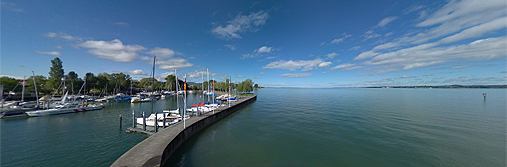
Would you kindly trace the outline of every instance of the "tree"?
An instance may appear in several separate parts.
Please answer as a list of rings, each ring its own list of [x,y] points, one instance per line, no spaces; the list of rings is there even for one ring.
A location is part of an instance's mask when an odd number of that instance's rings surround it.
[[[254,84],[254,89],[258,89],[258,84]]]
[[[71,93],[74,94],[75,94],[75,91],[78,91],[81,87],[83,82],[79,77],[78,79],[78,74],[73,71],[70,71],[65,77],[66,81],[66,85],[68,89],[69,88]]]
[[[46,84],[48,81],[46,77],[41,75],[36,75],[36,76],[32,77],[34,76],[29,77],[26,81],[27,85],[25,90],[34,91],[35,91],[35,89],[33,85],[33,78],[35,77],[35,82],[37,85],[37,90],[39,94],[50,94],[53,90],[54,89],[47,84]]]
[[[109,82],[112,85],[110,86],[114,86],[118,89],[115,91],[119,92],[123,92],[125,90],[127,90],[130,84],[131,78],[128,74],[120,73],[114,73],[110,75]]]
[[[93,73],[89,72],[85,74],[85,78],[84,79],[86,83],[85,88],[86,86],[86,90],[85,94],[88,93],[92,92],[93,93],[97,93],[95,92],[97,89],[97,78]]]
[[[21,91],[22,87],[20,86],[19,85],[20,81],[13,78],[7,77],[0,77],[0,82],[3,86],[3,91]],[[16,88],[15,90],[13,89]]]
[[[238,83],[237,89],[238,91],[243,92],[249,92],[253,91],[252,84],[253,86],[253,81],[250,79],[246,79],[246,80],[242,82],[239,85]]]
[[[51,61],[52,65],[50,68],[49,75],[48,83],[50,87],[54,88],[52,89],[57,89],[61,81],[61,80],[64,76],[64,71],[62,63],[62,61],[57,57]]]
[[[168,85],[170,90],[175,90],[176,88],[175,79],[177,78],[173,75],[169,75],[165,78],[167,85]],[[183,87],[184,81],[183,81],[179,79],[178,78],[178,83],[179,89],[177,90],[184,90],[182,89]]]

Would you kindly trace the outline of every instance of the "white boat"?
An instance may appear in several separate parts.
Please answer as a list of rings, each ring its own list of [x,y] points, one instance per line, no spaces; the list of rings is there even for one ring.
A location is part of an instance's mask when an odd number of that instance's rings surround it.
[[[180,121],[181,121],[181,116],[177,115],[166,114],[162,113],[157,113],[159,114],[152,114],[147,118],[136,118],[136,123],[142,125],[146,124],[146,126],[155,126],[155,122],[157,122],[157,126],[161,127],[164,126],[164,118],[165,120],[165,126],[168,126],[176,123]],[[166,115],[165,117],[163,116]]]
[[[78,105],[68,103],[63,105],[59,105],[55,108],[47,109],[44,110],[28,111],[25,113],[29,116],[35,117],[39,116],[54,115],[72,113],[89,111],[103,109],[104,107],[103,105],[99,104]]]

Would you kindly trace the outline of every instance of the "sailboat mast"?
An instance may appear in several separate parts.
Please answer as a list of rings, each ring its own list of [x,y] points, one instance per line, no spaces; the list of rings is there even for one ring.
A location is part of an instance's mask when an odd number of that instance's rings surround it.
[[[21,101],[24,102],[25,87],[25,76],[24,76],[22,84],[22,97]]]
[[[207,101],[209,104],[209,88],[210,90],[209,85],[209,72],[207,68],[207,79],[208,83],[207,86]]]
[[[39,101],[37,87],[36,83],[35,78],[34,72],[32,71],[33,80],[34,84],[35,92],[37,103],[37,109],[39,106]]]
[[[184,102],[183,117],[182,117],[184,124],[184,128],[186,127],[185,124],[186,110],[187,106],[186,108],[186,73],[184,77],[185,78],[184,87]]]
[[[177,72],[175,68],[175,74],[174,72],[175,78],[175,83],[176,81],[175,85],[176,83],[175,87],[176,86],[175,94],[176,92],[177,106],[178,111],[179,109],[179,105],[178,90],[178,86],[179,88],[178,84],[178,80],[176,72]]]

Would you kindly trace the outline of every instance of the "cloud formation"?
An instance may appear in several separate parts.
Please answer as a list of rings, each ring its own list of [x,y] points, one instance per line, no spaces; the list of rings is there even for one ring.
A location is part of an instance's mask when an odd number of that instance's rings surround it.
[[[180,55],[182,54],[178,52],[176,52],[173,50],[167,48],[163,48],[157,47],[148,52],[146,52],[146,54],[155,55],[160,58],[168,58],[172,57],[177,54]]]
[[[239,14],[232,20],[227,22],[229,24],[224,27],[221,25],[216,26],[218,27],[213,28],[212,33],[213,34],[220,38],[228,40],[233,39],[239,39],[242,37],[238,34],[244,32],[254,32],[258,31],[257,27],[264,25],[266,21],[269,17],[268,13],[261,10],[262,11],[260,11],[256,13],[252,13],[248,16]]]
[[[319,58],[312,60],[303,60],[293,61],[291,60],[287,61],[283,60],[272,62],[261,68],[266,69],[287,69],[291,71],[294,71],[298,69],[301,69],[301,71],[309,71],[314,69],[318,67],[327,67],[329,66],[331,62],[326,62],[323,60]]]
[[[128,73],[126,74],[137,75],[149,76],[151,74],[146,73],[142,70],[138,69],[135,70],[126,72]]]
[[[88,52],[100,58],[102,58],[117,62],[122,62],[126,63],[136,61],[138,56],[137,52],[147,49],[142,46],[138,45],[124,45],[120,40],[116,39],[111,41],[95,41],[91,40],[81,43],[77,44],[76,46],[89,49]]]
[[[262,46],[261,48],[255,50],[254,52],[261,54],[264,53],[268,53],[272,51],[273,49],[273,47]]]
[[[61,55],[60,52],[56,51],[45,52],[41,51],[35,51],[36,53],[46,55],[60,56]]]
[[[236,50],[236,49],[235,45],[224,45],[224,47],[230,48],[232,50]]]
[[[343,64],[341,64],[331,68],[330,70],[351,70],[355,69],[360,68],[359,66],[355,66],[355,64],[347,63]]]
[[[294,74],[284,74],[280,75],[280,77],[284,77],[295,78],[304,77],[308,77],[312,75],[311,73],[298,73]]]
[[[376,46],[371,50],[362,52],[353,59],[356,61],[361,60],[365,60],[362,64],[367,66],[374,71],[363,75],[372,75],[402,70],[408,70],[441,65],[445,63],[460,62],[468,62],[487,61],[498,58],[507,56],[506,45],[507,36],[475,38],[507,28],[505,9],[507,3],[502,0],[493,0],[486,3],[478,1],[464,0],[462,1],[451,1],[447,4],[433,13],[428,14],[415,26],[428,29],[417,33],[407,34],[393,40]],[[379,22],[378,26],[384,26],[396,19],[389,17]],[[472,42],[463,44],[463,40],[476,39]],[[365,35],[374,35],[373,31],[369,30]]]
[[[69,41],[79,41],[83,40],[83,39],[79,37],[75,37],[62,32],[49,32],[43,35],[50,38],[60,38],[65,39]]]
[[[397,19],[399,17],[395,16],[391,16],[391,17],[384,18],[384,19],[380,21],[377,25],[377,27],[383,27],[393,21]]]
[[[169,58],[171,59],[156,61],[156,65],[161,69],[170,70],[178,69],[191,67],[194,65],[192,64],[187,62],[187,60],[182,58]]]

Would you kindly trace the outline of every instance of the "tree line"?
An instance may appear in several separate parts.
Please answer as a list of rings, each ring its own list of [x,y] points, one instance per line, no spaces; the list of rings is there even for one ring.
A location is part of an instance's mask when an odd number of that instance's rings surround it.
[[[152,78],[144,78],[140,80],[134,80],[129,74],[121,73],[123,72],[109,74],[104,72],[96,75],[90,72],[85,74],[83,78],[80,78],[77,73],[71,71],[66,74],[63,68],[63,62],[57,57],[51,61],[52,66],[50,67],[49,76],[37,75],[26,78],[24,82],[25,86],[25,92],[34,92],[35,89],[33,80],[35,77],[35,81],[39,94],[63,94],[63,90],[67,91],[71,94],[92,94],[96,95],[101,94],[124,93],[128,94],[143,91],[169,90],[173,91],[176,90],[176,76],[170,75],[165,78],[165,82],[160,82]],[[187,84],[187,90],[207,90],[208,84],[213,82],[215,90],[219,90],[224,91],[228,90],[229,78],[224,82],[218,82],[214,80],[207,81],[202,84]],[[21,92],[23,80],[16,79],[8,77],[0,77],[0,83],[3,87],[4,92],[8,91]],[[253,83],[251,79],[248,79],[238,84],[231,83],[231,89],[237,89],[241,92],[251,92]],[[183,90],[184,81],[178,79],[179,90]]]

